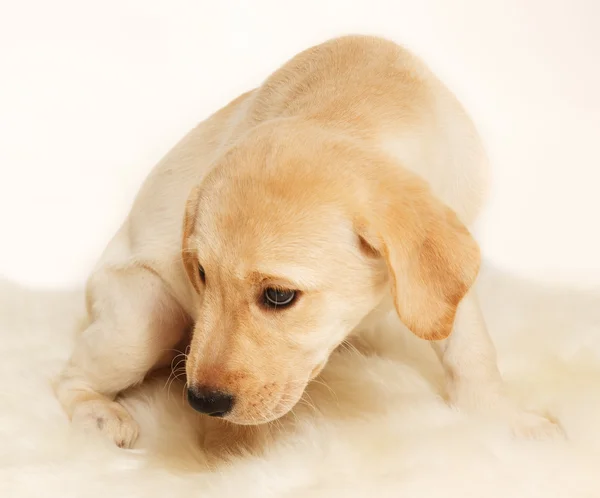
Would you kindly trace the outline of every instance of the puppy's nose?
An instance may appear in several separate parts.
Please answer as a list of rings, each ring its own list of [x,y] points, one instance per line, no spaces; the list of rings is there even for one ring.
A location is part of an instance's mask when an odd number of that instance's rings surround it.
[[[234,398],[232,395],[218,391],[213,390],[203,387],[193,387],[188,389],[188,401],[191,407],[197,411],[215,417],[222,417],[229,413],[233,407],[234,403]]]

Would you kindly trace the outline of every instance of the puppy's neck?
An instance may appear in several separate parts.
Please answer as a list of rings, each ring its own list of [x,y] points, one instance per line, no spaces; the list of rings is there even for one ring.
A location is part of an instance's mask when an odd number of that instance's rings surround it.
[[[390,291],[384,292],[380,301],[359,323],[350,333],[348,337],[356,336],[367,330],[373,330],[383,321],[388,318],[391,312],[395,310],[393,299]]]

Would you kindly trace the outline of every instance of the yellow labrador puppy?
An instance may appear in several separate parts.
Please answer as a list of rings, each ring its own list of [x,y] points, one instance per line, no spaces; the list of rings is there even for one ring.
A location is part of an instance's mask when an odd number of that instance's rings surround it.
[[[450,91],[415,57],[392,42],[372,37],[351,36],[335,39],[301,53],[270,76],[262,86],[239,97],[195,128],[158,164],[142,186],[130,214],[108,246],[88,283],[89,326],[77,340],[73,355],[56,384],[57,395],[74,423],[99,429],[120,446],[131,447],[138,434],[137,424],[114,397],[121,391],[142,381],[148,372],[171,361],[170,351],[193,330],[187,363],[188,401],[195,410],[238,424],[261,424],[285,415],[300,398],[307,383],[321,371],[331,353],[346,337],[368,326],[386,310],[394,308],[404,324],[419,337],[431,341],[447,373],[451,403],[464,410],[485,410],[505,416],[516,433],[538,437],[560,431],[550,420],[512,405],[504,393],[492,345],[472,289],[480,266],[479,248],[468,230],[482,208],[487,182],[486,160],[475,127]]]

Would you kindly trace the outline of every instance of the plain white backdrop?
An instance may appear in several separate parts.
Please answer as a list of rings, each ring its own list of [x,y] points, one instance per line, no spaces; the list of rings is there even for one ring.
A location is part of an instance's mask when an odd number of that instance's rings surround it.
[[[80,284],[125,215],[142,180],[164,153],[196,123],[240,93],[255,86],[294,53],[336,35],[351,33],[379,34],[404,44],[423,57],[464,103],[477,124],[486,143],[494,173],[493,195],[477,230],[485,257],[501,267],[522,275],[600,284],[600,30],[600,2],[593,0],[382,0],[224,1],[184,0],[156,1],[0,0],[0,275],[23,284],[48,287]]]

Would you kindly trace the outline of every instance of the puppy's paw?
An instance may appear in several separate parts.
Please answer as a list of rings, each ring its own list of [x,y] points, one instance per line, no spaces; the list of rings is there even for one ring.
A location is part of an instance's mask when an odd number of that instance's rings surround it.
[[[510,427],[515,437],[527,439],[540,440],[563,438],[565,437],[564,431],[556,421],[542,415],[536,413],[525,411],[515,411],[510,420]]]
[[[113,441],[119,448],[131,448],[135,442],[138,436],[139,428],[136,422],[122,405],[114,401],[96,400],[90,400],[78,404],[73,413],[72,420],[73,424],[87,431],[99,431]]]
[[[451,400],[452,404],[461,411],[480,415],[497,420],[508,425],[516,438],[539,440],[561,438],[565,437],[563,430],[557,421],[548,416],[524,409],[500,391],[491,389],[483,393],[479,390],[472,388],[451,392],[454,396]]]

